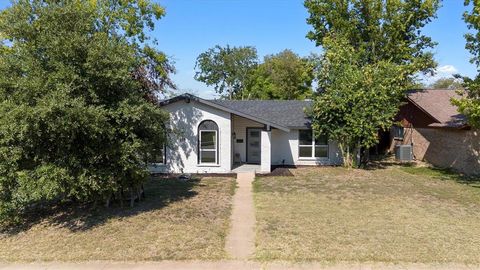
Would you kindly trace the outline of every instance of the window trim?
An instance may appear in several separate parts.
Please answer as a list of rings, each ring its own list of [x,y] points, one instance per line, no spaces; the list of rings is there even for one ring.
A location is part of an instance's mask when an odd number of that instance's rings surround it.
[[[393,128],[392,133],[393,131],[393,139],[399,141],[403,141],[405,137],[405,128],[402,126],[398,125],[394,125]],[[401,130],[402,136],[397,136],[399,130]]]
[[[301,160],[328,160],[329,158],[329,147],[330,149],[328,137],[327,138],[327,144],[316,144],[316,139],[315,134],[313,130],[301,129],[302,130],[298,130],[298,159]],[[303,144],[300,144],[300,133],[303,131],[311,131],[312,133],[312,141],[311,143],[307,145]],[[317,147],[320,148],[326,148],[327,150],[327,156],[325,157],[315,157],[315,151]],[[300,148],[303,148],[301,147],[305,148],[310,147],[312,152],[311,156],[309,157],[300,156]]]
[[[203,166],[215,166],[219,164],[218,159],[218,145],[219,141],[218,136],[218,131],[216,130],[199,130],[198,137],[198,165]],[[215,136],[215,142],[214,140],[215,145],[215,149],[203,149],[202,151],[202,133],[204,132],[214,132]],[[208,152],[215,152],[215,162],[202,162],[202,153],[203,151]]]

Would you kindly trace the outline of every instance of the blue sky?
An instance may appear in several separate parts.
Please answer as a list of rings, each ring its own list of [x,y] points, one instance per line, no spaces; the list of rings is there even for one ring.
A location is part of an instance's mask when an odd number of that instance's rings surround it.
[[[311,27],[305,21],[308,15],[302,0],[160,0],[159,2],[167,9],[167,16],[160,21],[154,34],[159,40],[160,48],[175,59],[178,72],[175,76],[175,80],[179,87],[180,92],[189,91],[210,98],[215,96],[213,89],[193,80],[195,60],[200,53],[217,44],[224,45],[251,45],[257,48],[260,57],[288,48],[302,55],[307,55],[313,52],[319,53],[320,49],[315,47],[314,43],[304,37]],[[455,0],[444,0],[442,8],[438,12],[438,17],[427,26],[424,31],[440,44],[433,51],[439,66],[437,77],[449,76],[453,73],[459,73],[470,76],[475,75],[476,71],[475,67],[469,63],[470,54],[464,49],[465,43],[463,36],[467,29],[462,17],[464,10],[463,1]],[[428,78],[428,82],[436,78]]]
[[[155,31],[151,34],[159,40],[159,48],[176,61],[177,73],[174,77],[179,92],[191,92],[207,98],[216,97],[213,88],[193,80],[195,61],[197,56],[202,52],[216,45],[250,45],[256,47],[261,58],[265,55],[275,53],[288,48],[303,56],[313,52],[320,53],[320,49],[315,47],[314,43],[304,37],[310,28],[305,21],[308,15],[302,0],[156,0],[166,8],[167,15],[157,22]],[[473,77],[476,73],[476,67],[469,63],[470,54],[464,49],[465,42],[463,35],[468,31],[461,17],[465,9],[461,0],[443,0],[443,6],[438,12],[438,18],[425,27],[424,32],[438,42],[438,46],[434,49],[435,57],[439,65],[437,77],[442,77],[457,73]],[[6,0],[0,0],[0,9],[8,5]],[[428,78],[428,82],[436,78]]]

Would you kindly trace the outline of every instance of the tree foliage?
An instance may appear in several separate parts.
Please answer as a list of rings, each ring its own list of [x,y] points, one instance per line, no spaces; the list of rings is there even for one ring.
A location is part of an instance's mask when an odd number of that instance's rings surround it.
[[[307,57],[301,57],[288,49],[276,54],[266,56],[262,63],[259,62],[255,47],[222,47],[217,45],[203,53],[197,58],[195,79],[205,83],[209,86],[213,85],[217,93],[221,94],[223,98],[234,99],[303,99],[311,96],[312,92],[312,83],[314,79],[315,61],[315,56]]]
[[[435,81],[431,84],[430,83],[429,88],[434,89],[445,89],[456,90],[463,89],[463,80],[458,78],[450,77],[452,78],[440,78]]]
[[[379,61],[368,65],[361,64],[361,55],[348,42],[337,39],[325,39],[324,45],[325,51],[322,60],[322,67],[319,73],[319,86],[322,91],[317,97],[311,112],[313,116],[313,127],[317,134],[328,134],[329,138],[337,141],[343,157],[345,166],[350,167],[355,165],[352,153],[362,148],[368,148],[374,146],[377,142],[377,136],[379,129],[386,130],[393,124],[393,118],[398,110],[405,85],[404,71],[401,66],[385,61]]]
[[[306,36],[324,48],[324,52],[319,74],[319,94],[315,101],[312,113],[316,134],[326,133],[334,140],[338,141],[343,152],[346,166],[351,166],[353,162],[350,154],[351,150],[372,147],[378,140],[378,131],[389,128],[398,109],[402,97],[401,92],[414,83],[414,75],[419,72],[432,72],[435,65],[432,55],[429,51],[435,44],[430,38],[422,34],[421,29],[434,17],[439,5],[439,0],[412,1],[408,0],[306,0],[305,4],[310,14],[307,22],[314,28]]]
[[[287,49],[277,54],[265,56],[263,63],[259,64],[257,68],[252,73],[248,84],[242,96],[251,99],[278,99],[282,100],[297,99],[304,99],[312,96],[312,83],[314,79],[314,75],[315,65],[311,58],[307,57],[302,57]]]
[[[375,63],[379,61],[387,61],[408,67],[410,75],[419,71],[432,72],[435,65],[432,53],[425,49],[433,48],[436,43],[429,37],[421,33],[421,29],[434,18],[439,7],[440,0],[425,0],[419,1],[403,0],[306,0],[305,3],[310,15],[307,21],[313,28],[306,37],[316,42],[317,46],[323,46],[325,37],[340,37],[345,39],[358,51],[361,64]]]
[[[165,126],[168,116],[153,103],[158,93],[173,85],[169,77],[174,68],[164,54],[147,45],[150,41],[145,31],[153,29],[154,21],[164,15],[164,9],[148,0],[102,1],[60,0],[17,0],[0,14],[1,45],[0,50],[0,222],[17,218],[23,210],[46,201],[74,200],[84,202],[103,200],[107,201],[113,196],[121,196],[121,192],[136,191],[148,175],[145,162],[158,153],[157,148],[165,142]]]
[[[218,45],[200,54],[197,59],[195,79],[204,83],[209,86],[214,86],[216,92],[230,99],[241,98],[242,91],[247,83],[249,76],[258,63],[258,58],[256,48],[247,46],[245,47],[230,47],[228,44],[225,48]]]
[[[480,74],[478,74],[474,79],[464,78],[464,83],[465,91],[461,93],[464,97],[452,100],[454,105],[458,106],[460,112],[466,116],[469,123],[472,127],[480,128]],[[464,21],[466,22],[469,29],[473,30],[473,33],[469,33],[465,35],[466,41],[466,48],[472,55],[471,62],[477,66],[477,74],[480,66],[480,2],[478,1],[465,0],[465,6],[472,4],[474,8],[469,12],[465,12],[464,17]]]

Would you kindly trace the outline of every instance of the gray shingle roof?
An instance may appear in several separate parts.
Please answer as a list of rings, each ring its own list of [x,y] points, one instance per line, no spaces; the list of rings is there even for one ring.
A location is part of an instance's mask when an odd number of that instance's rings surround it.
[[[250,115],[260,118],[279,125],[291,128],[306,127],[310,125],[310,121],[305,114],[305,109],[309,108],[313,105],[312,101],[294,100],[244,100],[246,101],[238,100],[209,100],[210,102]]]
[[[282,129],[310,127],[311,122],[305,112],[313,105],[313,101],[291,100],[249,100],[245,101],[239,100],[206,100],[187,93],[166,100],[160,101],[159,105],[163,106],[182,100],[194,100],[212,106],[227,110],[240,116],[244,117]]]

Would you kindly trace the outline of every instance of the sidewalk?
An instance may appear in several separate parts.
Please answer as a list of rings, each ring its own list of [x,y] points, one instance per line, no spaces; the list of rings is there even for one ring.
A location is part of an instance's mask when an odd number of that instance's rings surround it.
[[[117,269],[152,270],[156,269],[167,270],[226,270],[297,270],[304,270],[308,269],[319,270],[374,270],[378,269],[395,270],[403,270],[407,269],[418,270],[455,270],[480,269],[480,266],[470,266],[455,264],[434,264],[430,265],[422,264],[381,264],[377,263],[371,264],[346,264],[328,265],[317,263],[309,263],[295,264],[283,262],[261,263],[249,261],[217,261],[213,262],[203,261],[164,261],[160,262],[143,262],[133,263],[127,262],[96,262],[74,263],[46,263],[24,264],[0,264],[0,270],[113,270]]]
[[[237,174],[237,188],[233,200],[233,206],[231,218],[231,228],[226,240],[225,248],[230,257],[234,259],[244,260],[249,259],[255,250],[255,222],[256,224],[254,209],[252,189],[252,183],[255,177],[255,172],[242,172]]]

